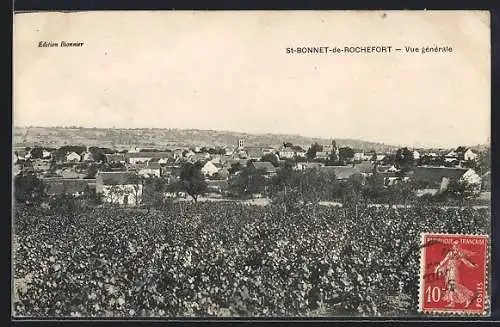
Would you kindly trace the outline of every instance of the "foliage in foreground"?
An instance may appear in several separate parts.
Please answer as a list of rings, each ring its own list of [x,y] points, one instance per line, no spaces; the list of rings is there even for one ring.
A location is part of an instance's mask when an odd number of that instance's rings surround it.
[[[42,208],[19,206],[16,211],[15,260],[14,275],[16,287],[14,309],[16,316],[236,316],[380,315],[416,314],[419,264],[419,232],[488,233],[489,210],[428,208],[422,207],[409,209],[365,208],[352,212],[347,209],[328,207],[305,207],[285,214],[276,206],[259,207],[230,203],[197,203],[181,209],[178,204],[165,211],[118,210],[101,208],[83,209],[76,219],[68,219]]]

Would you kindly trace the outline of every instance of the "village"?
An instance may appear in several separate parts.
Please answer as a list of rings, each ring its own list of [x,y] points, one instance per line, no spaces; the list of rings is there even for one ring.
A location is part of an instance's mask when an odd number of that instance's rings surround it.
[[[209,199],[234,197],[230,183],[245,168],[258,172],[266,179],[271,179],[284,167],[299,171],[315,170],[333,174],[338,182],[346,181],[355,176],[367,177],[376,175],[385,188],[401,183],[413,182],[416,196],[433,196],[445,192],[450,182],[459,182],[465,185],[471,195],[488,199],[491,180],[489,168],[480,164],[482,154],[462,146],[455,149],[430,150],[402,148],[392,153],[361,152],[347,147],[337,147],[335,140],[327,144],[312,144],[309,148],[285,142],[280,148],[247,146],[244,139],[237,139],[232,147],[203,148],[198,147],[167,149],[145,148],[134,148],[127,150],[80,146],[64,146],[57,148],[38,146],[31,148],[13,148],[13,176],[33,174],[46,185],[45,193],[49,196],[69,195],[77,197],[90,192],[101,197],[103,202],[129,206],[141,205],[144,179],[155,178],[171,185],[179,181],[184,163],[197,165],[207,187],[202,195]],[[186,191],[163,191],[163,198],[181,199],[186,197]],[[256,190],[250,193],[252,198],[261,198],[263,192]]]

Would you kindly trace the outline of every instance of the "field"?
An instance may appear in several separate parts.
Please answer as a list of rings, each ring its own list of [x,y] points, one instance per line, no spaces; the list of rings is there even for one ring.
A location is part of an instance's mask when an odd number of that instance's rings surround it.
[[[286,214],[276,205],[259,206],[246,204],[203,202],[199,203],[178,203],[163,211],[146,211],[108,208],[87,208],[77,214],[60,216],[38,207],[17,207],[15,217],[14,254],[14,315],[34,317],[115,316],[308,316],[348,315],[371,316],[417,315],[419,256],[419,236],[421,232],[462,233],[489,233],[490,209],[417,207],[411,208],[359,208],[355,210],[330,206],[305,207]]]

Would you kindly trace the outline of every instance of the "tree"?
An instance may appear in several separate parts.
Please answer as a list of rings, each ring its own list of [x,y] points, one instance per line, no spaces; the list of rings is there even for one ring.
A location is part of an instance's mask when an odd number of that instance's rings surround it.
[[[337,146],[335,140],[332,140],[332,149],[329,158],[329,162],[326,164],[331,165],[337,165],[339,160],[338,151]]]
[[[284,142],[283,145],[285,147],[291,147],[294,145],[290,142]]]
[[[243,167],[240,162],[236,162],[236,163],[231,164],[231,166],[228,170],[231,175],[235,174],[235,173],[240,171],[244,168]]]
[[[344,164],[351,161],[354,157],[354,151],[352,148],[348,147],[342,147],[338,149],[339,153],[339,158],[340,162]]]
[[[142,204],[142,196],[144,185],[145,178],[142,176],[136,174],[132,174],[128,179],[128,184],[133,186],[132,187],[132,197],[133,195],[135,205],[139,205]]]
[[[337,197],[339,192],[339,185],[334,172],[322,172],[316,169],[309,169],[298,173],[299,188],[302,200],[306,203],[316,204],[322,200],[331,200]]]
[[[106,161],[106,157],[105,154],[109,154],[109,153],[106,148],[91,147],[90,146],[89,151],[92,155],[92,157],[95,161],[100,162],[104,162]]]
[[[395,162],[396,167],[400,169],[404,172],[409,171],[414,164],[413,152],[411,151],[406,147],[397,150],[395,158]]]
[[[360,205],[366,204],[366,198],[363,191],[364,185],[363,180],[363,176],[359,174],[354,175],[350,176],[343,186],[342,197],[343,195],[343,203],[348,210],[354,211],[355,217],[358,217],[358,209]]]
[[[192,197],[195,202],[197,202],[199,196],[206,192],[208,187],[206,182],[201,171],[202,167],[200,161],[194,164],[188,162],[183,164],[180,175],[180,180],[177,184],[178,189],[184,191]]]
[[[464,160],[464,155],[467,150],[467,147],[463,146],[459,146],[455,151],[457,154],[458,159],[460,160]]]
[[[311,145],[311,146],[307,151],[306,155],[308,159],[314,159],[316,156],[317,152],[319,152],[323,151],[323,146],[316,142]]]
[[[153,176],[153,177],[145,179],[142,197],[142,203],[148,207],[148,209],[154,208],[158,209],[162,207],[164,203],[164,193],[169,190],[166,180],[160,177]]]
[[[463,180],[452,180],[448,185],[445,194],[449,195],[461,202],[468,198],[473,198],[478,194],[475,185],[468,183]]]
[[[299,205],[300,195],[298,185],[297,173],[289,166],[286,166],[281,169],[278,172],[271,181],[271,198],[274,203],[283,206],[285,214],[290,209],[292,209]]]
[[[268,154],[263,155],[261,159],[261,161],[265,162],[269,162],[273,164],[273,166],[278,167],[279,165],[279,160],[277,156],[275,154],[271,153],[266,153]]]
[[[476,172],[478,172],[481,176],[491,170],[491,147],[489,147],[484,151],[482,151],[479,155],[478,164],[477,162],[476,168]]]
[[[15,198],[17,202],[34,204],[32,203],[38,203],[45,197],[45,193],[46,185],[38,178],[34,172],[23,172],[16,176],[14,180],[14,190]]]
[[[98,171],[97,167],[94,165],[89,165],[87,169],[86,174],[84,178],[85,179],[95,179]]]
[[[233,177],[230,181],[230,190],[242,197],[247,197],[253,194],[262,192],[265,189],[266,183],[263,170],[255,169],[251,166],[247,166],[241,170],[240,174]]]
[[[125,193],[124,189],[117,183],[112,183],[109,188],[107,192],[107,197],[109,201],[112,205],[115,205],[119,203],[119,199],[123,197]]]
[[[43,149],[40,147],[35,147],[31,149],[30,154],[30,158],[33,159],[42,159],[43,157]]]
[[[384,178],[379,174],[374,174],[367,177],[365,185],[363,191],[365,198],[372,200],[375,202],[381,202],[387,199],[386,189],[384,187]]]

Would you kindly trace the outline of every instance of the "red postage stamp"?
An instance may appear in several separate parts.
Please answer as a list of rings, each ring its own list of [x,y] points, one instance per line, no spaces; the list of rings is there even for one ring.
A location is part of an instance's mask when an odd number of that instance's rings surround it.
[[[420,282],[419,308],[422,313],[476,314],[485,315],[489,301],[487,291],[488,258],[489,240],[488,236],[481,235],[443,234],[423,233],[422,238]]]

